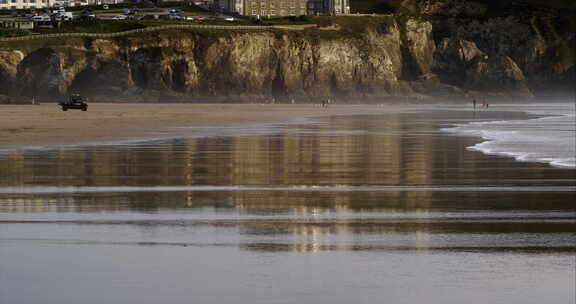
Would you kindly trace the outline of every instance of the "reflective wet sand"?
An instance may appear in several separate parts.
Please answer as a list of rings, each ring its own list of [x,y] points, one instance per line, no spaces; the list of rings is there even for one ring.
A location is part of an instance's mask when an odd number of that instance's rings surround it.
[[[265,303],[417,303],[569,303],[574,302],[576,235],[575,197],[576,170],[555,168],[542,164],[516,162],[508,158],[489,156],[464,149],[478,142],[477,138],[459,137],[437,131],[451,123],[477,119],[525,118],[524,113],[485,113],[481,118],[468,112],[442,112],[324,118],[308,122],[245,127],[241,135],[168,140],[126,145],[111,145],[45,150],[17,151],[0,155],[0,303]]]

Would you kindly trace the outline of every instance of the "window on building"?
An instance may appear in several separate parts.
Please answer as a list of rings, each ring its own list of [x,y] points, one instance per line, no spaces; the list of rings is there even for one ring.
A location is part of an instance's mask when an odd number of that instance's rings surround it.
[[[251,10],[251,14],[253,15],[257,15],[257,10]]]

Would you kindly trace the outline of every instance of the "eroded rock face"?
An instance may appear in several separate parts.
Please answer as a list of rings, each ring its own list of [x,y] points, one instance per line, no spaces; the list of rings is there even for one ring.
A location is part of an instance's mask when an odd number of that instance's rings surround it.
[[[13,91],[14,80],[17,74],[17,69],[18,63],[22,61],[25,57],[23,53],[19,51],[15,50],[0,51],[0,94],[9,94]]]
[[[517,96],[526,97],[533,97],[529,89],[522,71],[514,61],[510,57],[504,56],[494,56],[487,59],[483,58],[475,61],[466,73],[466,87],[472,90],[478,91],[495,92],[508,92]]]
[[[61,64],[61,57],[53,50],[49,48],[41,48],[27,55],[18,65],[16,79],[14,86],[16,91],[19,96],[35,96],[53,98],[58,97],[65,93],[67,85],[64,79],[64,75]]]
[[[117,60],[102,58],[95,60],[89,65],[76,74],[69,87],[69,91],[80,92],[92,96],[100,96],[104,98],[108,97],[112,98],[124,95],[128,89],[132,87],[129,68],[126,62]]]
[[[467,72],[475,61],[484,59],[487,55],[478,48],[474,42],[458,39],[444,38],[439,42],[434,60],[434,71],[441,77],[443,82],[462,87],[466,82]]]
[[[463,96],[469,91],[484,91],[512,96],[531,96],[530,77],[525,71],[540,71],[547,61],[552,62],[555,69],[546,74],[549,80],[556,73],[558,79],[568,79],[574,64],[555,61],[545,39],[534,38],[527,47],[525,57],[492,54],[483,50],[473,41],[450,37],[434,41],[434,28],[430,22],[407,18],[401,20],[391,18],[377,28],[371,28],[360,34],[350,35],[340,31],[232,32],[158,32],[140,36],[106,39],[87,39],[82,43],[64,42],[57,47],[48,47],[32,50],[22,48],[0,49],[0,94],[51,99],[58,99],[73,91],[82,93],[95,100],[155,101],[218,98],[236,102],[259,102],[270,99],[308,101],[330,96],[339,98],[340,102],[377,99],[397,96],[424,98],[446,98]]]
[[[436,47],[435,43],[432,37],[432,25],[428,22],[421,22],[414,20],[408,20],[405,25],[405,38],[403,41],[403,45],[407,50],[405,53],[405,63],[411,64],[411,69],[407,73],[412,75],[407,77],[418,77],[430,73],[433,62],[433,57]]]

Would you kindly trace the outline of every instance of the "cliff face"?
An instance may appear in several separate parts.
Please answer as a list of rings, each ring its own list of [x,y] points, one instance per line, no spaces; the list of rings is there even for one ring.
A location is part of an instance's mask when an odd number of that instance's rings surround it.
[[[383,19],[361,33],[353,34],[331,30],[237,32],[227,31],[166,31],[122,38],[51,41],[32,47],[10,42],[0,48],[0,95],[57,99],[71,92],[80,92],[96,100],[157,101],[216,98],[233,102],[248,102],[275,99],[281,101],[295,100],[300,102],[333,96],[344,102],[348,100],[367,101],[396,96],[419,98],[458,98],[470,93],[484,93],[507,96],[532,96],[534,89],[531,80],[540,77],[542,83],[552,81],[574,69],[574,63],[551,58],[549,42],[535,36],[527,46],[522,46],[510,55],[483,50],[474,42],[456,37],[434,39],[434,27],[432,22],[407,18],[402,21],[392,17],[370,17]],[[531,76],[551,62],[554,67],[547,75]]]

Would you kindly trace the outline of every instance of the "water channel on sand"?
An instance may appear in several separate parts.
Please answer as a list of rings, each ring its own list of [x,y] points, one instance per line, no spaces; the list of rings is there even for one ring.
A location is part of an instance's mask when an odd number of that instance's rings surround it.
[[[439,129],[464,120],[488,118],[455,111],[327,118],[309,122],[255,126],[230,135],[111,145],[16,151],[0,154],[0,303],[377,303],[573,303],[575,299],[575,170],[534,163],[522,163],[506,157],[488,156],[465,148],[480,142],[478,138],[442,133]],[[524,113],[493,113],[490,119],[523,119]]]

